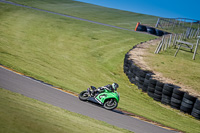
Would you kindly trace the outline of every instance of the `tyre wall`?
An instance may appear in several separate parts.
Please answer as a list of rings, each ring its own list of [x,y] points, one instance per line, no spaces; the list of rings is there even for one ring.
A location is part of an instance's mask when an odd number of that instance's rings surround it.
[[[168,32],[157,29],[153,27],[142,25],[138,22],[135,28],[135,32],[136,31],[146,32],[153,35],[160,36],[164,35],[169,34]]]
[[[133,60],[129,59],[129,51],[126,55],[125,53],[124,64],[124,72],[127,76],[130,82],[134,84],[140,89],[144,92],[145,92],[151,97],[155,100],[167,105],[171,106],[172,108],[177,109],[185,113],[187,113],[200,120],[200,100],[197,98],[188,94],[189,93],[180,90],[180,87],[177,86],[172,84],[164,83],[160,81],[153,78],[154,73],[153,73],[150,71],[143,70],[139,67],[137,66]],[[131,50],[135,48],[137,46],[134,46]]]

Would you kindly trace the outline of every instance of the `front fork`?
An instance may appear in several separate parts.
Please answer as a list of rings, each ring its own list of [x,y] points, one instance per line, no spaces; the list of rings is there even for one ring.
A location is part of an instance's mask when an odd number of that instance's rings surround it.
[[[87,91],[90,97],[91,97],[91,92],[90,88],[87,88]]]

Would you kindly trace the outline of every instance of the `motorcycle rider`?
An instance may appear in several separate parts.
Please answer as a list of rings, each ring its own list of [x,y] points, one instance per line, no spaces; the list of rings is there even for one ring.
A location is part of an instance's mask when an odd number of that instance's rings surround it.
[[[99,86],[97,90],[95,87],[91,86],[92,90],[91,92],[91,96],[95,96],[95,94],[98,94],[104,92],[106,90],[110,91],[111,92],[117,91],[117,88],[120,86],[116,83],[114,83],[111,85],[109,84],[105,86],[100,87]]]

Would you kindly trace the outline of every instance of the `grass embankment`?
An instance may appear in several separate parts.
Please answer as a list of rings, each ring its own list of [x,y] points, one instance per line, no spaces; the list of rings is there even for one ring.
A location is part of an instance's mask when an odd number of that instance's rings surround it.
[[[175,58],[174,55],[177,49],[177,46],[176,48],[172,47],[168,48],[166,51],[162,51],[158,54],[153,54],[156,48],[156,46],[154,47],[150,47],[148,56],[145,56],[145,59],[149,66],[155,71],[162,73],[164,77],[166,77],[175,80],[176,83],[179,84],[185,85],[185,88],[181,88],[184,89],[190,89],[190,92],[194,93],[198,93],[199,96],[200,94],[200,69],[199,70],[200,64],[200,58],[199,54],[197,54],[195,60],[192,60],[194,49],[193,47],[193,52],[190,51],[190,50],[183,47],[182,46]],[[184,41],[188,41],[194,44],[195,44],[194,47],[196,47],[196,41],[198,40],[194,39],[188,39]],[[199,46],[197,52],[199,52],[200,51],[200,47]]]
[[[72,19],[47,13],[0,3],[0,30],[1,28],[0,37],[0,63],[21,72],[52,84],[78,93],[91,85],[100,86],[115,82],[119,83],[120,87],[119,90],[121,98],[119,106],[121,108],[147,118],[177,129],[189,132],[200,132],[200,122],[176,110],[167,107],[155,101],[139,90],[134,86],[130,85],[128,80],[123,71],[123,62],[124,56],[132,46],[144,41],[155,38],[155,37],[117,29]]]
[[[74,16],[103,23],[112,25],[129,29],[133,29],[134,30],[137,23],[138,22],[139,22],[153,26],[155,26],[158,17],[142,14],[119,10],[109,8],[105,8],[100,6],[89,4],[71,0],[61,0],[57,1],[53,0],[41,0],[43,1],[37,0],[32,1],[22,0],[10,0],[10,1],[29,6],[56,12]]]
[[[129,131],[122,129],[94,119],[78,114],[44,103],[9,91],[0,88],[0,132],[3,133],[23,133],[21,132],[28,133],[52,133],[50,132],[59,133],[64,133],[68,132],[72,133],[78,133],[82,132],[93,133],[94,131],[98,133],[106,132],[119,133],[129,132]]]

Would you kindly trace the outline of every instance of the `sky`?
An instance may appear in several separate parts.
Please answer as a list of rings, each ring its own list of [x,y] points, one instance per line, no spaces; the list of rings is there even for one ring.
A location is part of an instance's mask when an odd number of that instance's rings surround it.
[[[78,1],[98,5],[111,8],[123,10],[128,11],[156,16],[168,18],[186,18],[191,19],[200,20],[200,0],[75,0]]]

